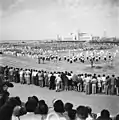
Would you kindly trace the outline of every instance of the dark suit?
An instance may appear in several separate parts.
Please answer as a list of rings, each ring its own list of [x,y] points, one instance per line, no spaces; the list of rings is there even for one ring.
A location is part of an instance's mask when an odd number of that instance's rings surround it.
[[[55,78],[56,78],[53,74],[50,78],[50,85],[49,89],[50,89],[54,90],[55,88]]]

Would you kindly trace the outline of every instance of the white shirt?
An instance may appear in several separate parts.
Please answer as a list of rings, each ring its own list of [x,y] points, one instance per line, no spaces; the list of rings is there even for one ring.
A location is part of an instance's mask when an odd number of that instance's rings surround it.
[[[105,82],[106,81],[106,77],[102,77],[102,81]]]
[[[70,80],[72,79],[72,76],[67,75],[69,81]]]
[[[22,77],[24,72],[23,71],[22,69],[19,73],[20,75],[20,77]]]
[[[61,79],[58,75],[56,78],[56,83],[60,83],[61,81]]]
[[[92,79],[90,77],[86,77],[85,79],[87,83]]]
[[[30,71],[28,69],[25,73],[25,77],[30,77]]]
[[[88,117],[87,116],[86,120],[94,120],[89,114]]]
[[[37,73],[38,72],[33,71],[32,73],[32,77],[33,75],[35,77]]]

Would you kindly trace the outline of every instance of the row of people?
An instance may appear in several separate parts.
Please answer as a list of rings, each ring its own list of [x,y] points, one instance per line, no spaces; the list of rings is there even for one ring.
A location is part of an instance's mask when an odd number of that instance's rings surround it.
[[[71,71],[72,72],[66,72],[68,71],[62,72],[49,72],[41,70],[28,69],[18,68],[8,67],[7,65],[4,70],[4,76],[5,80],[7,80],[11,82],[14,82],[24,84],[29,84],[27,85],[33,84],[42,87],[47,87],[51,90],[56,90],[56,92],[62,91],[64,90],[66,91],[73,90],[81,92],[85,92],[87,94],[97,94],[103,93],[109,95],[119,95],[119,76],[111,75],[110,76],[105,74],[101,75],[84,73],[86,74],[76,74]]]

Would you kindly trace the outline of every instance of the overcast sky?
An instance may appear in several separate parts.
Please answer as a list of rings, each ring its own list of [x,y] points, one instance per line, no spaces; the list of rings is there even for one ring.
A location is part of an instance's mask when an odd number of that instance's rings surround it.
[[[52,38],[56,38],[56,35],[59,34],[63,36],[66,36],[72,32],[76,32],[78,30],[82,32],[86,32],[95,35],[103,36],[105,30],[107,36],[114,36],[119,37],[119,0],[0,0],[0,18],[1,16],[0,22],[1,20],[0,31],[1,32],[0,39],[3,40],[35,40]]]

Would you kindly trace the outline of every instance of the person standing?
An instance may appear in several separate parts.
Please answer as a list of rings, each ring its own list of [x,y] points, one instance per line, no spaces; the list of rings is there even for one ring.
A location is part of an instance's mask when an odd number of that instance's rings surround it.
[[[35,70],[33,70],[32,75],[32,84],[36,85],[36,79],[37,71]]]
[[[44,73],[43,69],[41,72],[41,75],[43,79],[42,83],[42,87],[46,86],[45,85]]]
[[[30,85],[30,70],[27,69],[25,72],[25,79],[27,84]]]
[[[20,82],[19,69],[20,68],[15,68],[13,76],[14,76],[14,81],[12,82],[19,83]]]
[[[89,94],[89,80],[90,80],[88,75],[86,75],[85,78],[85,93],[88,94]]]
[[[111,95],[114,95],[115,93],[115,86],[116,80],[115,75],[112,75],[111,80]]]
[[[119,96],[119,77],[117,77],[116,82],[116,95]]]
[[[102,79],[102,92],[106,93],[105,92],[105,86],[106,78],[105,74],[103,74]]]
[[[56,78],[53,73],[50,74],[52,74],[50,78],[50,84],[49,88],[50,90],[54,90],[55,88],[55,78]]]
[[[56,92],[60,92],[60,86],[62,81],[61,76],[59,73],[58,76],[57,75],[55,80],[56,86]]]
[[[91,81],[91,77],[89,73],[86,78],[86,94],[91,94],[91,83],[90,85]]]
[[[96,76],[94,76],[96,75],[92,76],[92,94],[96,94],[97,92],[96,88],[97,80]]]
[[[13,80],[13,70],[12,66],[9,70],[9,81],[12,82]]]
[[[77,86],[78,92],[83,92],[83,81],[81,77],[81,74],[79,74],[78,77],[78,81]]]
[[[106,78],[105,87],[105,93],[106,95],[110,94],[110,79],[111,81],[109,74]]]
[[[63,83],[64,90],[68,91],[68,77],[65,75],[67,75],[67,71],[64,71],[66,72],[61,74],[61,78]]]
[[[102,80],[100,75],[97,76],[98,86],[98,93],[102,93]]]
[[[43,86],[48,87],[48,72],[44,71],[44,77],[45,85]]]
[[[45,56],[42,57],[43,64],[44,64],[45,58]]]
[[[72,90],[72,78],[71,73],[68,73],[67,78],[68,76],[68,90]]]
[[[19,72],[20,78],[20,83],[23,84],[24,84],[24,74],[25,74],[22,68],[21,68]]]
[[[13,77],[13,82],[17,83],[17,68],[14,68]]]
[[[8,89],[9,87],[13,88],[15,86],[13,84],[7,81],[8,82],[3,82],[1,86],[0,87],[0,108],[5,104],[9,97],[10,93],[9,94]]]
[[[4,75],[4,67],[0,66],[0,88],[2,84],[3,83]]]
[[[93,68],[94,61],[92,57],[90,60],[91,64],[91,68]]]
[[[38,84],[41,88],[42,87],[43,79],[41,71],[38,71]]]
[[[42,57],[38,56],[38,64],[42,63],[41,62],[41,58]]]
[[[9,71],[9,69],[7,65],[4,69],[4,78],[7,79],[8,79]]]
[[[77,88],[78,76],[76,74],[72,74],[72,79],[73,85],[73,89],[77,91],[78,89]]]

